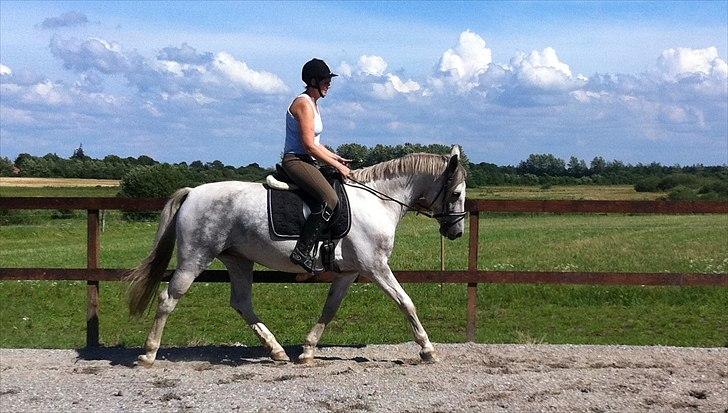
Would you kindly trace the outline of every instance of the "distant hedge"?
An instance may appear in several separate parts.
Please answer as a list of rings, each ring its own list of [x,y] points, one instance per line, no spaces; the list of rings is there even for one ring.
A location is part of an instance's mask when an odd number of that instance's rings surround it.
[[[667,192],[667,198],[671,200],[728,200],[728,181],[724,179],[678,173],[665,176],[660,178],[654,176],[643,179],[636,183],[634,187],[637,192],[656,192],[663,191]]]

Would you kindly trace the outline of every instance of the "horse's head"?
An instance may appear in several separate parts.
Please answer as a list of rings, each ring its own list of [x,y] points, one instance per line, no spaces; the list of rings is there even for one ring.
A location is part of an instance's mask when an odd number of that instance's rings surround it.
[[[453,240],[463,235],[464,229],[464,218],[466,214],[464,207],[466,194],[465,171],[460,162],[460,151],[458,145],[453,145],[449,160],[444,172],[437,178],[432,186],[424,196],[424,200],[440,225],[439,232],[448,239]]]

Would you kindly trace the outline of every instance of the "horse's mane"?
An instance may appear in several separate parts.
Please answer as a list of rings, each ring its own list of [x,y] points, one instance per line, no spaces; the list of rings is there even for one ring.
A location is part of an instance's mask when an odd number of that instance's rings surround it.
[[[444,172],[450,158],[448,155],[442,155],[426,153],[412,153],[393,160],[383,162],[367,167],[350,171],[352,176],[355,180],[366,182],[387,179],[404,175],[409,175],[419,173],[438,175]],[[466,171],[459,163],[454,176],[453,185],[456,186],[466,180]]]

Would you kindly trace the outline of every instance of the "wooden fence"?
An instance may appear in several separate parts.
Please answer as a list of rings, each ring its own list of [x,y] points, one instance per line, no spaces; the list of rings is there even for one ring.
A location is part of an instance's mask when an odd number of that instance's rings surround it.
[[[547,272],[525,271],[481,271],[477,269],[479,238],[479,212],[578,213],[687,214],[728,214],[728,202],[703,201],[589,201],[539,200],[466,200],[466,209],[469,213],[469,242],[468,269],[464,271],[394,271],[396,278],[403,283],[467,283],[467,340],[474,341],[476,336],[477,283],[593,284],[612,285],[712,286],[728,287],[728,273],[715,274],[695,273],[630,273],[608,272]],[[99,268],[100,236],[100,210],[157,211],[162,209],[167,199],[156,199],[61,197],[14,197],[0,199],[0,209],[78,209],[87,211],[87,267],[82,269],[36,268],[0,268],[0,280],[87,280],[87,347],[99,346],[99,281],[119,281],[128,270]],[[335,274],[325,273],[319,276],[271,271],[254,271],[254,281],[270,283],[309,283],[330,282]],[[202,273],[196,281],[207,282],[229,282],[227,272],[223,270],[209,270]],[[356,282],[369,282],[367,278],[359,277]],[[167,271],[165,281],[171,276],[171,271]]]

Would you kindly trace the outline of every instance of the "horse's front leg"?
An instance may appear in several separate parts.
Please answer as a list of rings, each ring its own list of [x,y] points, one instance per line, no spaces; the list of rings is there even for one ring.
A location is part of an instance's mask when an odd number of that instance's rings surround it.
[[[411,299],[394,276],[387,263],[379,266],[377,271],[372,272],[371,277],[397,304],[407,317],[412,329],[416,341],[421,347],[420,356],[423,361],[430,362],[436,361],[433,344],[430,341],[426,332],[420,322],[416,313],[416,309]]]
[[[298,360],[303,363],[308,363],[312,361],[317,344],[321,337],[327,324],[333,319],[338,309],[352,282],[356,279],[357,273],[348,273],[337,277],[331,284],[325,304],[319,319],[307,336],[303,346],[303,351]]]

